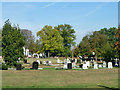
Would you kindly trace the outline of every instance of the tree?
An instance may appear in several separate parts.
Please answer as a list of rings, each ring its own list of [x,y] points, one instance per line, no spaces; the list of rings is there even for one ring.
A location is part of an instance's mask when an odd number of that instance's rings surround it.
[[[36,44],[35,39],[35,38],[33,34],[32,35],[32,31],[25,29],[21,29],[21,33],[24,37],[25,44],[25,48],[28,48],[29,50],[32,54],[35,53],[37,48],[36,47],[37,42]]]
[[[115,50],[116,50],[118,55],[117,55],[119,58],[120,61],[120,24],[117,30],[116,28],[116,32],[115,35],[117,39],[115,43]]]
[[[107,41],[106,45],[104,45],[102,49],[101,56],[103,56],[104,57],[106,62],[108,62],[112,60],[110,59],[114,57],[113,51],[112,53],[112,49],[109,43]]]
[[[75,52],[78,54],[83,56],[87,54],[88,56],[92,56],[92,52],[95,52],[98,58],[99,57],[104,57],[106,61],[109,61],[116,56],[116,52],[115,54],[116,50],[114,48],[115,44],[114,44],[116,40],[115,34],[116,28],[112,27],[114,28],[108,28],[110,29],[105,28],[100,30],[101,31],[95,31],[86,35],[82,40],[77,47],[79,48],[75,49]]]
[[[2,36],[2,55],[4,56],[4,60],[7,65],[11,66],[15,66],[18,60],[18,58],[22,58],[20,59],[24,58],[23,49],[24,44],[24,40],[22,39],[24,39],[20,32],[20,28],[17,26],[12,27],[10,22],[11,21],[7,20],[4,25],[3,27]]]
[[[62,53],[63,56],[68,56],[69,55],[70,57],[71,53],[71,50],[70,50],[73,45],[74,47],[75,43],[74,41],[76,38],[75,34],[74,36],[75,32],[71,25],[67,24],[63,24],[65,25],[59,25],[55,27],[54,28],[58,30],[59,30],[60,34],[63,38],[63,43],[64,49]]]
[[[63,49],[63,39],[60,34],[58,30],[54,28],[53,30],[52,26],[47,26],[47,25],[43,27],[41,31],[37,32],[37,36],[39,37],[40,47],[41,45],[41,51],[47,53],[49,58],[49,55],[56,56],[58,53],[59,55],[59,51],[60,53]]]

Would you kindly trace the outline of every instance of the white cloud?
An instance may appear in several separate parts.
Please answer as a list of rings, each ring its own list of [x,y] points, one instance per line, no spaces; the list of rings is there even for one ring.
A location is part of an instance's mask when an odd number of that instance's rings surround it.
[[[57,3],[55,2],[48,4],[42,7],[43,8],[47,8]]]

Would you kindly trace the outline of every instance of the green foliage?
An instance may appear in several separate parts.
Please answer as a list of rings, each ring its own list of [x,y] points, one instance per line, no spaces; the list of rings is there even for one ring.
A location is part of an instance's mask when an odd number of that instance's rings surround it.
[[[7,20],[4,25],[3,27],[2,36],[2,56],[4,56],[4,60],[7,65],[11,66],[15,66],[15,65],[17,62],[19,57],[22,58],[24,58],[23,51],[24,42],[23,37],[20,32],[20,28],[15,26],[13,28],[11,25],[9,21],[10,20]]]
[[[74,46],[75,44],[74,39],[75,41],[76,36],[75,38],[74,32],[75,33],[74,29],[71,28],[73,27],[67,24],[63,24],[65,25],[61,25],[55,26],[53,29],[52,26],[48,26],[46,25],[47,26],[43,27],[41,31],[37,32],[37,36],[39,37],[40,47],[41,52],[45,52],[48,53],[48,57],[50,52],[51,57],[52,56],[67,56],[65,57],[71,56],[71,46]]]
[[[8,66],[4,64],[2,64],[2,70],[8,70]]]
[[[53,29],[52,26],[47,26],[47,25],[44,27],[43,28],[41,31],[37,32],[37,36],[41,39],[39,40],[40,42],[41,48],[41,52],[45,52],[48,53],[48,58],[49,56],[49,52],[50,54],[50,55],[55,56],[56,55],[63,50],[63,39],[60,34],[58,30],[57,29]]]
[[[71,47],[75,45],[74,39],[75,41],[76,37],[75,34],[74,36],[75,32],[71,25],[67,24],[63,24],[65,25],[59,25],[54,28],[58,30],[59,30],[60,34],[63,38],[63,42],[64,48],[63,49],[62,56],[67,56],[65,57],[70,56],[71,56]]]
[[[106,61],[110,61],[112,57],[113,58],[116,57],[118,53],[117,52],[116,54],[117,50],[115,50],[115,44],[116,40],[117,40],[115,36],[116,28],[112,27],[114,28],[108,28],[110,29],[105,28],[100,30],[101,31],[95,31],[92,33],[90,33],[84,37],[83,38],[81,42],[79,44],[75,49],[75,54],[76,56],[79,55],[85,56],[84,55],[92,56],[92,52],[96,52],[95,53],[97,57],[101,57],[105,58]]]
[[[37,52],[39,50],[38,45],[38,44],[39,43],[35,42],[35,38],[33,34],[32,35],[32,31],[26,29],[22,29],[21,32],[22,36],[24,37],[25,47],[26,49],[27,47],[32,54]]]

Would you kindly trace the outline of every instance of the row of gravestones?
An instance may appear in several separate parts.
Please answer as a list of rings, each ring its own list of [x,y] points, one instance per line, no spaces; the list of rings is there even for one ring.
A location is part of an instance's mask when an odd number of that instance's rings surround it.
[[[70,63],[65,63],[63,68],[66,69],[72,69],[73,65],[73,63],[72,63],[68,62]],[[39,63],[35,61],[34,63],[33,61],[32,69],[38,69],[38,67]],[[21,70],[22,69],[22,65],[21,64],[17,64],[17,66],[16,70]],[[84,65],[80,66],[80,68],[87,69],[88,69],[87,64],[82,64]],[[108,68],[113,68],[112,63],[113,62],[108,62]],[[94,65],[94,69],[98,69],[98,66],[96,62]],[[75,63],[74,62],[74,64],[75,64]]]
[[[39,63],[35,61],[34,63],[33,61],[32,69],[38,69],[38,67]],[[22,70],[22,65],[21,64],[17,64],[16,66],[16,70]]]
[[[73,60],[75,61],[70,61],[67,57],[67,59],[65,59],[64,63],[64,67],[62,68],[67,69],[69,69],[68,65],[69,67],[69,64],[71,68],[75,68],[76,67],[77,59]],[[94,67],[94,69],[98,69],[98,66],[100,68],[104,67],[102,68],[106,68],[106,62],[104,60],[103,64],[98,64],[95,62],[93,63]],[[79,67],[84,69],[88,69],[89,66],[90,68],[90,63],[91,62],[87,61],[85,63],[80,65]],[[112,63],[113,62],[108,62],[108,68],[113,68]]]
[[[75,67],[75,63],[65,63],[63,68],[66,69],[71,69]],[[81,64],[79,67],[83,69],[88,69],[88,68],[87,64]],[[112,69],[113,68],[112,63],[113,62],[108,62],[108,68]],[[98,69],[98,64],[96,62],[94,65],[94,69]],[[105,65],[104,68],[106,67]]]

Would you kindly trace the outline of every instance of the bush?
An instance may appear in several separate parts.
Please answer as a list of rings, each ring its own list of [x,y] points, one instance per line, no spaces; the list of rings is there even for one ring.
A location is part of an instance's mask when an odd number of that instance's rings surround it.
[[[2,70],[8,70],[8,66],[4,64],[2,64]]]

